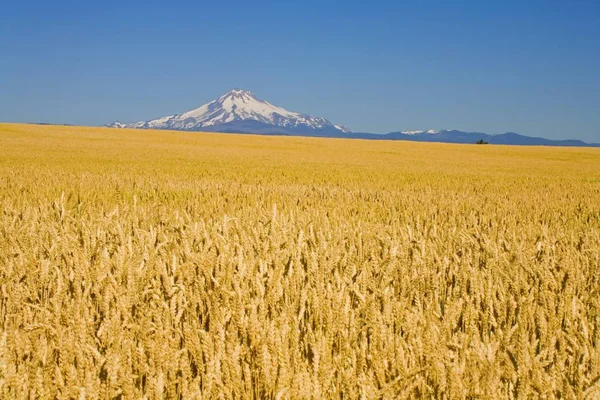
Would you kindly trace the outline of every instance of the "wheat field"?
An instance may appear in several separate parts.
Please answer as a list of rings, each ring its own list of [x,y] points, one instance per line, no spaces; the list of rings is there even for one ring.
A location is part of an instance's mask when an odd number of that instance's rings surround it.
[[[4,124],[0,131],[0,398],[114,399],[157,398],[287,399],[506,398],[600,398],[600,149],[484,146],[125,130]]]

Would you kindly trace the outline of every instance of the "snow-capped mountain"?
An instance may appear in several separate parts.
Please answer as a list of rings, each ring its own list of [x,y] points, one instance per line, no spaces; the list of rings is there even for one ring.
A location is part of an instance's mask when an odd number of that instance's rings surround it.
[[[130,124],[125,124],[117,121],[104,126],[118,128],[163,129],[197,131],[211,131],[257,133],[308,134],[330,134],[351,133],[352,131],[341,125],[335,125],[326,119],[290,111],[259,99],[251,92],[238,89],[234,89],[215,100],[187,112],[163,117],[147,121],[142,121]]]
[[[436,130],[410,130],[406,131],[402,131],[401,133],[407,135],[411,135],[430,134],[437,134],[441,132],[442,131]]]

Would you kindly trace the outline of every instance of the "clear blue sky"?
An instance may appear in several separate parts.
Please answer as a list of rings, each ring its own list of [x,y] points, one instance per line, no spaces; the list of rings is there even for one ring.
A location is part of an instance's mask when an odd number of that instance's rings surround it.
[[[97,125],[117,120],[129,122],[182,112],[202,104],[235,87],[251,90],[261,98],[292,110],[322,116],[358,131],[385,132],[408,129],[453,129],[499,133],[510,131],[551,138],[577,138],[600,143],[600,0],[460,1],[212,1],[176,2],[159,1],[52,1],[0,0],[0,121],[65,123]]]

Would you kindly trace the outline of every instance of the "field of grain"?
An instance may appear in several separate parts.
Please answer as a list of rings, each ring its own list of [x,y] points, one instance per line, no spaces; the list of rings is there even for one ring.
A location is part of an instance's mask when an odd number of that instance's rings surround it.
[[[270,398],[274,399],[511,398],[598,398],[600,394],[600,149],[511,147],[251,136],[0,124],[0,398]]]

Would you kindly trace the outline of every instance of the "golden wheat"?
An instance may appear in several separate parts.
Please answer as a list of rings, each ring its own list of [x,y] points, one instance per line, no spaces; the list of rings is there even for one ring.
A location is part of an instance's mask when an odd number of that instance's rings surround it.
[[[0,125],[0,396],[4,398],[366,398],[598,398],[600,392],[600,149],[538,148],[407,143],[12,125]]]

